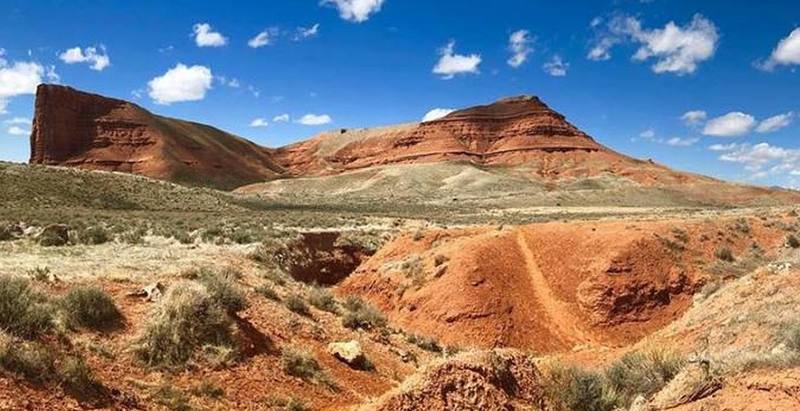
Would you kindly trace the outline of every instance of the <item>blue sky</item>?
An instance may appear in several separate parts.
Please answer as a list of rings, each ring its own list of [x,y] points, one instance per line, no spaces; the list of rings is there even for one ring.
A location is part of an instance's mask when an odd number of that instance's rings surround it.
[[[33,81],[56,81],[73,87],[133,101],[156,113],[208,123],[268,146],[280,146],[334,127],[365,127],[420,120],[429,110],[457,108],[489,102],[508,95],[535,94],[605,145],[632,156],[652,159],[676,168],[733,180],[765,185],[800,186],[800,71],[800,5],[795,1],[771,1],[755,5],[750,1],[610,0],[606,1],[458,0],[318,0],[210,2],[200,1],[47,1],[3,0],[0,24],[0,109],[0,159],[24,161],[28,158]],[[267,126],[251,127],[258,118]]]

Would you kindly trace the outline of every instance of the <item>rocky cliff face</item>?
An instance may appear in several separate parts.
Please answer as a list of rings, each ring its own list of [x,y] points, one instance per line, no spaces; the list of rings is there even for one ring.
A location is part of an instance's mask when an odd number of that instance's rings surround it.
[[[138,106],[128,102],[77,91],[68,87],[53,85],[40,85],[37,91],[33,130],[31,137],[31,163],[40,164],[74,166],[89,169],[127,172],[184,183],[230,189],[246,184],[268,180],[282,173],[282,168],[273,161],[269,150],[237,137],[208,126],[156,116]]]

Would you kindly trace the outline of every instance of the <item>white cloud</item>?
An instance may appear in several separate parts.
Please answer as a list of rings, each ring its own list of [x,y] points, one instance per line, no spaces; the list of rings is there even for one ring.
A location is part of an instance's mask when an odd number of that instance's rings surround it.
[[[785,38],[780,40],[778,44],[767,61],[759,65],[759,67],[765,70],[772,70],[779,65],[800,65],[800,27],[795,29]]]
[[[569,67],[569,63],[563,61],[560,55],[554,55],[550,60],[543,65],[543,68],[545,72],[552,76],[560,77],[562,76],[566,76]]]
[[[67,64],[86,63],[90,64],[90,69],[97,71],[101,71],[108,67],[111,64],[109,56],[107,54],[105,46],[101,45],[98,47],[86,47],[83,50],[79,47],[70,48],[59,55],[60,59]]]
[[[684,147],[693,145],[699,141],[699,138],[686,138],[674,137],[665,141],[665,144],[676,147]]]
[[[9,119],[4,121],[4,124],[13,125],[26,124],[30,125],[32,121],[30,119],[21,117],[15,117],[11,119]]]
[[[606,60],[611,57],[610,50],[617,44],[628,41],[641,45],[634,55],[632,60],[643,61],[653,58],[657,61],[650,67],[656,73],[673,73],[679,75],[691,74],[697,70],[698,64],[711,58],[715,53],[719,36],[715,25],[700,14],[696,14],[690,23],[684,26],[679,26],[670,20],[663,28],[649,29],[642,28],[641,22],[635,17],[618,16],[609,21],[605,32],[597,36],[587,56],[591,60]]]
[[[16,96],[28,94],[34,94],[38,85],[42,83],[42,78],[46,75],[45,68],[40,64],[33,62],[15,62],[10,65],[5,59],[0,58],[0,111],[5,111],[9,99]]]
[[[24,129],[18,126],[12,126],[7,129],[7,133],[11,135],[18,136],[30,135],[31,131],[26,129]]]
[[[198,23],[193,26],[193,31],[195,38],[195,42],[198,47],[218,47],[225,46],[228,40],[221,33],[213,31],[211,25],[207,23]]]
[[[756,132],[761,133],[771,133],[777,131],[782,128],[786,127],[791,124],[794,116],[794,112],[787,112],[789,113],[780,114],[766,119],[760,122],[756,128]]]
[[[737,143],[732,143],[728,144],[714,144],[708,147],[712,151],[729,151],[734,149],[739,146]]]
[[[278,115],[274,117],[272,121],[276,123],[281,122],[289,122],[290,120],[290,115],[287,113],[283,113],[285,114]]]
[[[332,118],[326,114],[319,115],[313,114],[306,114],[300,118],[297,122],[303,125],[314,126],[327,124],[332,122]]]
[[[262,118],[256,118],[250,123],[250,127],[266,127],[268,126],[268,122],[266,119]]]
[[[706,112],[702,110],[693,110],[685,113],[681,116],[681,120],[688,126],[695,126],[700,124],[706,120],[708,116]]]
[[[455,111],[454,109],[440,108],[434,108],[425,114],[421,121],[424,122],[433,121],[441,118]]]
[[[273,44],[273,38],[279,34],[279,30],[273,26],[272,28],[268,28],[262,31],[248,41],[248,46],[252,48],[258,48],[269,45]]]
[[[310,27],[298,27],[296,30],[294,35],[292,39],[295,41],[300,41],[311,38],[315,37],[319,32],[320,24],[318,23]]]
[[[216,78],[220,84],[232,88],[239,88],[242,86],[241,85],[240,81],[236,78],[229,78],[225,76],[216,76]]]
[[[704,135],[723,137],[727,137],[740,136],[746,134],[752,130],[756,123],[753,116],[740,112],[732,112],[722,116],[711,119],[706,124],[703,130]]]
[[[533,48],[532,45],[534,41],[528,30],[519,30],[512,33],[509,38],[508,50],[512,52],[512,56],[506,61],[511,67],[516,68],[520,67],[528,58],[529,54],[533,52]]]
[[[455,41],[450,41],[447,45],[440,50],[440,58],[433,69],[433,73],[441,75],[443,79],[450,79],[459,74],[478,73],[478,67],[481,62],[481,57],[479,54],[461,55],[454,53]]]
[[[158,104],[162,104],[167,105],[174,102],[193,101],[202,100],[208,90],[212,88],[213,76],[210,69],[204,66],[196,65],[189,67],[179,62],[174,68],[167,71],[164,75],[153,78],[148,84],[148,95]]]
[[[720,145],[711,146],[710,149],[722,152],[719,159],[723,161],[736,163],[744,165],[744,168],[758,177],[762,177],[771,174],[777,175],[787,173],[792,175],[796,175],[800,174],[800,150],[796,149],[788,149],[763,142],[755,145],[745,144],[733,144],[724,146]]]
[[[335,6],[339,10],[340,17],[348,21],[359,23],[363,22],[369,19],[370,15],[379,12],[385,0],[322,0],[320,4],[323,5],[330,4]]]
[[[646,139],[653,139],[656,135],[655,131],[652,129],[648,129],[643,131],[639,134],[639,137]]]

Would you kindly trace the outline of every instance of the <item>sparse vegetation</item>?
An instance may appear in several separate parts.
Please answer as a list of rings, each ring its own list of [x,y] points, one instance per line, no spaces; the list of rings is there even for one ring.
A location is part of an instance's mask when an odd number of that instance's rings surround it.
[[[406,337],[406,341],[419,347],[424,350],[436,353],[440,353],[444,350],[435,338],[431,337],[422,336],[414,334],[408,334]]]
[[[263,285],[256,287],[254,291],[258,294],[264,297],[274,301],[280,301],[280,297],[276,291],[271,287],[267,285]]]
[[[329,290],[318,286],[314,286],[309,293],[308,300],[311,305],[321,310],[333,313],[337,313],[338,311],[336,300]]]
[[[242,275],[234,270],[215,271],[206,269],[201,271],[198,279],[206,288],[214,301],[222,307],[229,313],[233,314],[244,310],[247,306],[247,300],[242,290],[236,282],[236,277]]]
[[[170,287],[158,306],[150,321],[136,343],[135,351],[139,359],[150,366],[181,366],[191,359],[197,349],[205,345],[230,346],[230,334],[231,322],[225,311],[201,284],[189,282],[181,282]]]
[[[59,302],[59,305],[65,314],[67,321],[70,325],[79,326],[100,330],[109,329],[118,326],[122,318],[122,314],[118,309],[112,298],[103,290],[97,287],[92,287],[81,286],[70,289],[67,293]]]
[[[349,296],[345,299],[344,306],[346,312],[342,319],[343,326],[352,329],[356,329],[360,328],[368,330],[376,328],[382,328],[386,326],[387,320],[382,312],[370,304],[358,297],[353,296]]]
[[[613,397],[609,397],[609,393],[604,388],[604,382],[601,374],[576,367],[554,366],[548,373],[545,383],[545,393],[552,403],[553,408],[560,411],[611,411],[616,407],[617,399]]]
[[[299,350],[292,348],[287,348],[282,351],[281,358],[284,371],[288,374],[305,380],[323,384],[332,387],[333,383],[314,357],[308,352]]]
[[[286,307],[291,311],[298,314],[306,316],[310,314],[308,306],[305,301],[303,297],[298,294],[291,294],[285,298]]]
[[[111,237],[108,231],[104,227],[100,226],[92,226],[80,231],[77,235],[77,239],[81,244],[92,245],[98,245],[106,243],[111,241]]]
[[[14,335],[26,338],[32,338],[50,329],[52,325],[53,308],[45,296],[33,289],[28,279],[0,274],[0,328]]]
[[[47,347],[40,343],[35,341],[16,341],[9,335],[0,332],[0,367],[9,372],[18,375],[23,378],[34,383],[43,383],[56,380],[57,374],[54,363],[55,359],[53,354]]]
[[[730,248],[726,247],[720,247],[715,253],[715,257],[720,260],[722,261],[729,262],[734,262],[735,258],[733,253]]]

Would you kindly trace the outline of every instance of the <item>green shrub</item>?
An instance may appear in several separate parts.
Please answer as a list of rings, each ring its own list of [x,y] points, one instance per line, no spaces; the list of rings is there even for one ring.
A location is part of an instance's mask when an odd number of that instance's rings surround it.
[[[617,399],[610,395],[604,388],[604,382],[601,374],[576,367],[555,366],[548,374],[544,383],[546,395],[553,403],[555,409],[561,411],[609,411],[616,408]]]
[[[0,367],[8,372],[18,375],[23,378],[34,383],[42,383],[54,380],[57,375],[55,367],[55,359],[53,354],[50,349],[38,342],[32,341],[14,341],[12,337],[4,334],[0,334]]]
[[[215,301],[229,313],[237,313],[247,308],[247,301],[243,291],[235,281],[238,272],[228,270],[220,272],[204,270],[198,280],[206,287],[212,298]]]
[[[316,360],[309,352],[289,348],[282,350],[281,358],[284,371],[289,375],[317,383],[321,383],[332,387],[333,385],[328,376]]]
[[[329,290],[321,287],[313,287],[309,293],[308,300],[311,305],[321,310],[334,313],[338,311],[335,298]]]
[[[386,326],[387,322],[386,318],[382,312],[370,304],[360,298],[352,296],[348,296],[345,300],[344,307],[347,311],[342,319],[343,326],[352,329],[357,329],[361,328],[367,330],[375,328],[382,328]]]
[[[627,407],[638,394],[648,397],[662,389],[683,367],[683,362],[681,358],[673,353],[660,350],[655,350],[643,353],[628,353],[614,363],[606,370],[605,375],[609,388],[619,395],[622,405]]]
[[[67,245],[69,241],[69,231],[68,227],[63,225],[54,224],[46,227],[43,230],[37,237],[37,242],[42,246],[46,247]]]
[[[277,292],[271,287],[267,285],[260,285],[262,286],[256,287],[254,291],[258,294],[263,296],[268,299],[276,301],[280,301],[280,298]]]
[[[83,244],[90,245],[97,245],[106,243],[112,240],[108,232],[104,227],[100,226],[93,226],[85,229],[81,231],[78,235],[78,241]]]
[[[207,290],[199,284],[190,282],[182,282],[170,287],[159,303],[144,331],[135,344],[134,350],[140,360],[151,366],[179,366],[184,364],[193,356],[197,349],[205,345],[230,346],[231,321],[223,308],[215,301]]]
[[[416,345],[424,350],[436,353],[441,353],[443,349],[435,338],[416,335],[414,334],[410,334],[406,336],[407,342]]]
[[[786,346],[797,354],[800,354],[800,322],[799,322],[788,325],[786,332]]]
[[[735,261],[735,258],[732,251],[727,247],[723,247],[718,249],[715,253],[716,258],[723,261],[727,262],[731,262]]]
[[[64,312],[67,320],[70,325],[80,326],[100,330],[113,328],[119,325],[122,318],[122,315],[111,297],[105,291],[100,288],[91,286],[89,287],[81,286],[70,289],[67,293],[60,301],[60,306]]]
[[[0,275],[0,329],[21,337],[32,338],[52,328],[52,320],[53,310],[45,296],[37,292],[32,288],[29,280],[24,278],[5,275]]]
[[[91,370],[80,357],[68,357],[62,361],[58,371],[60,383],[65,387],[67,391],[81,398],[87,398],[96,396],[101,392],[102,386],[97,380]]]
[[[301,315],[309,315],[309,309],[304,299],[300,295],[296,294],[291,294],[286,298],[285,303],[288,309],[291,311]]]

